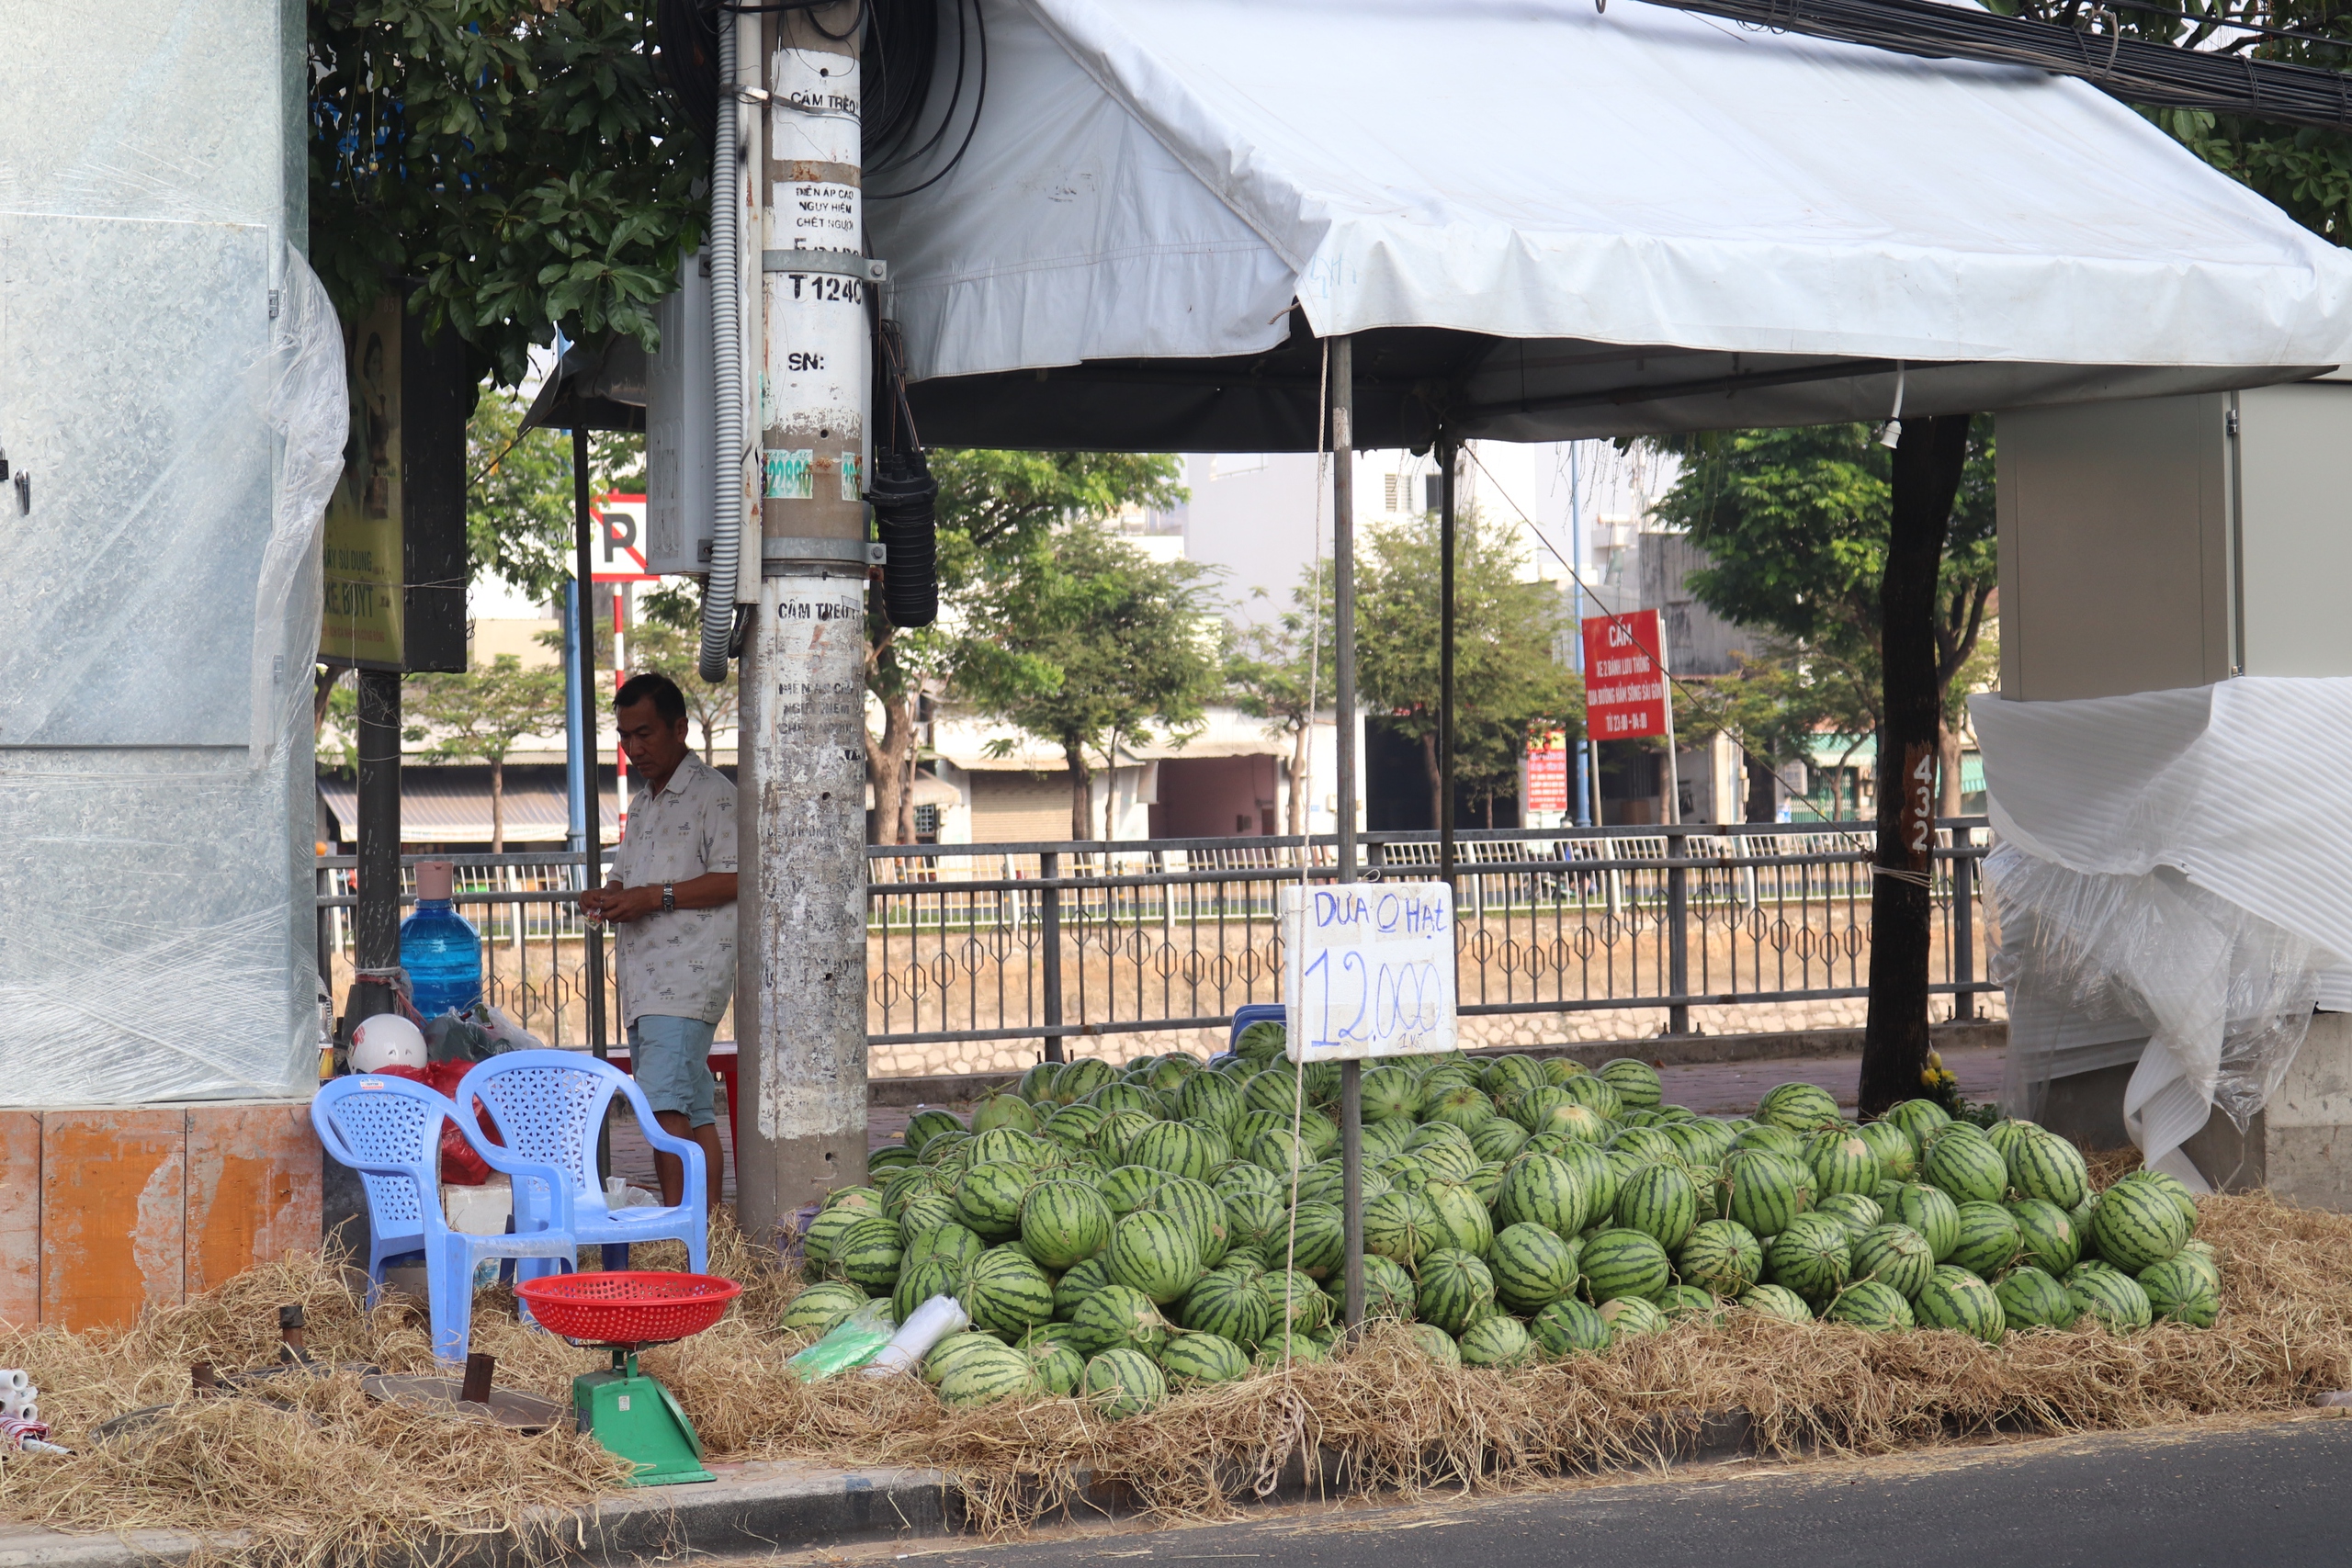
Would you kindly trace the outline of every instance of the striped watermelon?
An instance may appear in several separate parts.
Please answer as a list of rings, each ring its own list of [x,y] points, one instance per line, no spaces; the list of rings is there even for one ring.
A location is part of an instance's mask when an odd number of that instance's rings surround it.
[[[1288,1066],[1277,1066],[1250,1077],[1243,1090],[1245,1110],[1276,1113],[1285,1126],[1289,1125],[1294,1112],[1300,1108],[1301,1085],[1297,1075]]]
[[[1395,1189],[1418,1192],[1424,1189],[1434,1173],[1415,1153],[1400,1152],[1381,1157],[1374,1164],[1374,1169]]]
[[[936,1389],[942,1400],[952,1406],[967,1407],[989,1404],[1008,1398],[1027,1396],[1039,1391],[1035,1370],[1026,1353],[989,1340],[956,1358],[940,1379]]]
[[[1046,1119],[1041,1129],[1041,1137],[1068,1150],[1091,1150],[1092,1135],[1099,1130],[1104,1114],[1091,1105],[1073,1105],[1052,1111]]]
[[[1377,1066],[1363,1073],[1360,1082],[1362,1122],[1368,1126],[1399,1118],[1409,1122],[1417,1118],[1423,1100],[1419,1082],[1413,1073],[1400,1066]]]
[[[914,1151],[906,1147],[894,1145],[872,1151],[868,1156],[868,1179],[878,1183],[888,1176],[919,1163]]]
[[[2082,1154],[2070,1141],[2041,1129],[2035,1128],[2013,1145],[2005,1156],[2010,1186],[2028,1198],[2045,1200],[2063,1211],[2073,1211],[2089,1193],[2087,1169]]]
[[[1428,1254],[1419,1269],[1417,1311],[1423,1321],[1431,1323],[1457,1336],[1495,1302],[1493,1277],[1484,1261],[1466,1251],[1443,1247]]]
[[[1527,1328],[1518,1318],[1504,1314],[1484,1317],[1465,1328],[1459,1339],[1460,1358],[1465,1366],[1495,1368],[1517,1366],[1533,1358],[1535,1347]]]
[[[1616,1091],[1622,1105],[1630,1110],[1656,1110],[1662,1102],[1662,1087],[1658,1073],[1647,1063],[1631,1058],[1618,1058],[1606,1063],[1598,1070],[1598,1076]]]
[[[1165,1173],[1147,1167],[1128,1165],[1116,1168],[1103,1174],[1096,1185],[1115,1220],[1148,1205],[1152,1195],[1166,1179]]]
[[[1123,1113],[1141,1114],[1155,1121],[1162,1119],[1167,1108],[1156,1091],[1144,1085],[1122,1080],[1106,1085],[1090,1093],[1084,1101],[1102,1110],[1107,1117]]]
[[[1082,1341],[1080,1348],[1091,1354],[1115,1348],[1134,1348],[1154,1355],[1165,1342],[1170,1329],[1167,1320],[1149,1298],[1130,1288],[1112,1283],[1095,1291],[1079,1302],[1069,1319],[1076,1338]]]
[[[1009,1126],[1002,1126],[977,1133],[959,1153],[965,1168],[998,1161],[1009,1161],[1036,1168],[1050,1163],[1055,1146],[1030,1132]]]
[[[1697,1196],[1690,1181],[1678,1165],[1652,1164],[1636,1172],[1620,1190],[1613,1217],[1619,1226],[1650,1235],[1668,1253],[1680,1247],[1696,1225],[1699,1215]]]
[[[1872,1199],[1855,1192],[1837,1192],[1822,1198],[1814,1205],[1814,1211],[1836,1219],[1846,1226],[1850,1235],[1857,1237],[1884,1223],[1883,1208]]]
[[[2080,1310],[2061,1280],[2038,1267],[2027,1265],[2013,1269],[1996,1284],[1995,1292],[2008,1325],[2021,1330],[2035,1327],[2068,1328],[2074,1325]]]
[[[2162,1185],[2129,1177],[2112,1185],[2101,1194],[2091,1220],[2091,1238],[2101,1258],[2133,1275],[2177,1254],[2190,1236],[2191,1219]]]
[[[1488,1260],[1498,1302],[1514,1314],[1532,1314],[1573,1291],[1578,1273],[1579,1251],[1550,1230],[1536,1224],[1523,1223],[1507,1226],[1496,1235]]]
[[[1467,1134],[1498,1115],[1492,1098],[1483,1089],[1458,1085],[1444,1090],[1429,1102],[1424,1112],[1424,1124],[1451,1125]]]
[[[1495,1234],[1488,1207],[1470,1188],[1454,1181],[1432,1181],[1422,1194],[1437,1220],[1436,1243],[1441,1247],[1453,1247],[1484,1258],[1492,1245]]]
[[[1583,1063],[1571,1056],[1551,1056],[1541,1059],[1546,1083],[1555,1086],[1565,1084],[1571,1078],[1585,1075],[1589,1071]]]
[[[1665,1249],[1656,1238],[1646,1233],[1627,1228],[1604,1229],[1585,1242],[1578,1259],[1582,1292],[1597,1304],[1618,1297],[1653,1300],[1663,1293],[1670,1280],[1670,1265]]]
[[[1165,1402],[1168,1391],[1164,1374],[1150,1356],[1133,1348],[1114,1348],[1098,1353],[1086,1363],[1080,1387],[1081,1395],[1106,1418],[1120,1419],[1142,1414]]]
[[[1274,1172],[1287,1182],[1295,1172],[1315,1163],[1314,1157],[1302,1141],[1286,1128],[1267,1130],[1252,1136],[1241,1151],[1241,1157]]]
[[[1570,1297],[1554,1302],[1536,1314],[1529,1325],[1531,1337],[1541,1353],[1555,1359],[1577,1354],[1595,1354],[1609,1348],[1610,1329],[1595,1309]]]
[[[942,1338],[924,1357],[920,1364],[920,1375],[928,1382],[936,1385],[956,1363],[966,1356],[991,1348],[1003,1348],[1002,1342],[987,1334],[972,1331],[954,1334]]]
[[[1278,1338],[1285,1333],[1299,1334],[1317,1329],[1331,1321],[1335,1303],[1316,1281],[1300,1272],[1276,1269],[1262,1275],[1256,1283],[1270,1310],[1269,1341]]]
[[[1861,1235],[1852,1244],[1851,1278],[1857,1281],[1875,1280],[1892,1287],[1907,1301],[1917,1296],[1931,1278],[1937,1263],[1928,1242],[1910,1227],[1897,1224],[1879,1226]]]
[[[1055,1289],[1055,1315],[1057,1320],[1070,1321],[1080,1302],[1088,1296],[1105,1288],[1109,1283],[1103,1258],[1099,1255],[1072,1267],[1057,1281]]]
[[[1503,1162],[1481,1162],[1472,1174],[1461,1183],[1475,1194],[1490,1212],[1498,1195],[1504,1169]]]
[[[1893,1122],[1881,1120],[1863,1124],[1856,1134],[1868,1146],[1879,1165],[1883,1179],[1899,1182],[1907,1180],[1916,1173],[1919,1156],[1918,1147],[1905,1129]]]
[[[1546,1083],[1541,1064],[1532,1057],[1521,1054],[1510,1054],[1487,1060],[1479,1075],[1479,1087],[1498,1101],[1504,1101]]]
[[[1340,1134],[1337,1122],[1318,1111],[1309,1109],[1299,1117],[1296,1130],[1310,1164],[1335,1157],[1339,1154]]]
[[[970,1126],[976,1135],[1000,1128],[1012,1128],[1034,1134],[1038,1129],[1039,1118],[1030,1102],[1013,1093],[1000,1091],[982,1098],[974,1108]]]
[[[1266,1131],[1291,1131],[1292,1118],[1286,1109],[1279,1113],[1248,1109],[1235,1122],[1228,1134],[1229,1139],[1238,1152],[1246,1148],[1250,1139]]]
[[[1458,1144],[1443,1141],[1431,1143],[1414,1152],[1433,1179],[1465,1181],[1476,1169],[1480,1162],[1465,1138]]]
[[[827,1268],[831,1274],[876,1296],[888,1294],[895,1285],[903,1257],[904,1246],[897,1221],[886,1217],[870,1215],[857,1220],[836,1239],[828,1255]]]
[[[1244,1348],[1253,1348],[1265,1338],[1272,1320],[1267,1303],[1254,1278],[1237,1272],[1211,1270],[1187,1294],[1178,1313],[1178,1321],[1190,1330],[1216,1337]]]
[[[1225,1258],[1231,1240],[1223,1203],[1205,1182],[1180,1177],[1169,1177],[1153,1190],[1143,1208],[1175,1216],[1185,1224],[1198,1247],[1203,1269],[1213,1268]]]
[[[868,1298],[861,1289],[842,1281],[827,1281],[808,1285],[787,1303],[777,1323],[780,1330],[819,1337],[863,1305]]]
[[[1585,1074],[1576,1076],[1556,1086],[1577,1103],[1585,1107],[1600,1120],[1613,1122],[1623,1117],[1625,1109],[1614,1088],[1598,1075]]]
[[[1473,1150],[1482,1162],[1506,1160],[1515,1155],[1529,1136],[1528,1133],[1513,1122],[1498,1117],[1478,1127],[1472,1137]]]
[[[853,1208],[822,1210],[811,1219],[801,1236],[803,1258],[812,1269],[820,1271],[829,1263],[833,1248],[845,1233],[863,1220],[876,1217],[867,1212]]]
[[[1710,1292],[1695,1286],[1677,1284],[1669,1286],[1657,1303],[1670,1321],[1696,1318],[1703,1318],[1719,1322],[1716,1298]]]
[[[1884,1119],[1902,1127],[1923,1152],[1932,1132],[1951,1122],[1951,1118],[1939,1104],[1925,1099],[1917,1099],[1896,1105],[1888,1111]]]
[[[1795,1134],[1806,1134],[1840,1126],[1841,1119],[1835,1096],[1815,1084],[1790,1081],[1767,1091],[1758,1104],[1757,1119]]]
[[[2145,1291],[2133,1277],[2109,1264],[2086,1260],[2069,1271],[2064,1280],[2071,1301],[2080,1313],[2092,1316],[2113,1332],[2128,1332],[2148,1327],[2153,1318],[2153,1308]]]
[[[1920,1183],[1905,1186],[1888,1207],[1887,1217],[1917,1232],[1928,1243],[1937,1262],[1949,1258],[1959,1240],[1959,1216],[1957,1203],[1939,1189]]]
[[[1040,1265],[1058,1272],[1096,1255],[1106,1246],[1114,1218],[1107,1203],[1091,1183],[1061,1179],[1041,1182],[1027,1192],[1019,1210],[1019,1234],[1027,1251]]]
[[[1997,1203],[1969,1201],[1958,1204],[1959,1234],[1948,1263],[1986,1280],[2008,1268],[2017,1259],[2022,1243],[2018,1224],[2008,1211]]]
[[[1344,1218],[1340,1208],[1329,1204],[1301,1202],[1295,1212],[1287,1243],[1294,1267],[1319,1281],[1332,1276],[1341,1266],[1345,1249]],[[1285,1244],[1285,1236],[1275,1237],[1278,1246]]]
[[[1296,1189],[1297,1201],[1339,1205],[1344,1201],[1344,1168],[1337,1158],[1317,1163],[1299,1173]],[[1384,1190],[1386,1183],[1374,1170],[1363,1173],[1367,1181],[1382,1181]]]
[[[1328,1344],[1305,1334],[1277,1336],[1260,1348],[1255,1363],[1261,1368],[1277,1369],[1291,1362],[1317,1364],[1329,1362],[1330,1356]]]
[[[1227,1077],[1216,1073],[1200,1072],[1188,1077],[1175,1090],[1174,1106],[1184,1120],[1207,1123],[1230,1135],[1231,1129],[1245,1109],[1245,1099],[1242,1089]]]
[[[2121,1181],[2150,1185],[2166,1193],[2179,1209],[2192,1234],[2199,1220],[2199,1212],[2195,1195],[2179,1179],[2165,1172],[2143,1168],[2122,1178]]]
[[[1288,1209],[1279,1195],[1257,1190],[1232,1190],[1226,1193],[1223,1204],[1229,1244],[1257,1247],[1270,1244],[1286,1232]],[[1254,1170],[1261,1168],[1243,1167]]]
[[[1898,1289],[1877,1280],[1860,1280],[1849,1285],[1831,1301],[1824,1314],[1825,1320],[1842,1323],[1875,1332],[1889,1332],[1916,1326],[1909,1302]]]
[[[1842,1193],[1867,1195],[1876,1187],[1882,1177],[1880,1165],[1869,1144],[1858,1135],[1838,1133],[1818,1136],[1808,1145],[1807,1163],[1815,1178],[1815,1193],[1823,1197]]]
[[[1746,1127],[1736,1134],[1732,1146],[1736,1150],[1756,1149],[1793,1158],[1803,1158],[1807,1141],[1795,1133],[1771,1123],[1758,1122]]]
[[[2024,1259],[2055,1276],[2061,1276],[2079,1260],[2082,1242],[2067,1212],[2052,1201],[2027,1197],[2007,1205],[2018,1231]]]
[[[1580,1108],[1580,1102],[1556,1087],[1546,1084],[1521,1093],[1504,1105],[1505,1115],[1513,1123],[1531,1134],[1559,1132],[1558,1120],[1567,1110]]]
[[[944,1133],[963,1134],[968,1132],[962,1120],[950,1111],[934,1108],[919,1110],[912,1114],[902,1134],[904,1145],[920,1155],[933,1137]]]
[[[1757,1149],[1733,1155],[1724,1166],[1722,1215],[1736,1222],[1765,1242],[1787,1228],[1804,1206],[1801,1186],[1801,1168],[1796,1160]]]
[[[1915,1303],[1917,1319],[1920,1326],[1961,1331],[1988,1345],[1999,1345],[2007,1331],[2005,1312],[1994,1289],[1975,1274],[1950,1265],[1939,1266]]]
[[[1814,1321],[1814,1314],[1808,1303],[1795,1292],[1779,1285],[1765,1284],[1758,1286],[1739,1298],[1737,1304],[1743,1308],[1786,1322],[1809,1323]]]
[[[1026,1165],[1011,1161],[994,1161],[968,1167],[956,1186],[955,1196],[960,1223],[990,1243],[1006,1240],[1018,1233],[1022,1202],[1031,1187],[1037,1181],[1037,1172]]]
[[[1744,1226],[1731,1220],[1709,1219],[1697,1224],[1674,1258],[1680,1280],[1721,1297],[1735,1298],[1752,1288],[1762,1270],[1762,1244]]]
[[[1003,1247],[988,1250],[970,1265],[967,1292],[962,1299],[975,1327],[1007,1337],[1016,1337],[1053,1317],[1055,1284],[1031,1258]]]
[[[1628,1297],[1609,1299],[1600,1304],[1596,1313],[1610,1331],[1612,1343],[1630,1337],[1664,1333],[1670,1325],[1661,1309],[1650,1300]]]
[[[1562,1236],[1571,1236],[1582,1229],[1589,1216],[1589,1189],[1566,1160],[1548,1154],[1524,1154],[1507,1165],[1496,1199],[1495,1218],[1503,1226],[1522,1224],[1537,1224]]]
[[[2143,1269],[2136,1279],[2149,1300],[2153,1318],[2200,1328],[2211,1327],[2219,1314],[2219,1302],[2216,1285],[2196,1261],[2182,1254]]]
[[[1117,1080],[1116,1071],[1107,1063],[1095,1058],[1081,1058],[1066,1064],[1052,1080],[1052,1098],[1061,1105],[1070,1104]]]
[[[1849,1238],[1842,1223],[1826,1216],[1806,1213],[1798,1215],[1764,1245],[1768,1280],[1793,1291],[1810,1303],[1823,1303],[1834,1296],[1849,1279],[1851,1264]]]
[[[962,1230],[954,1199],[942,1194],[931,1193],[921,1197],[909,1203],[899,1216],[902,1233],[910,1245],[917,1238],[933,1230],[951,1225]]]
[[[1664,1129],[1649,1126],[1629,1126],[1622,1128],[1609,1139],[1605,1146],[1608,1150],[1632,1156],[1638,1162],[1648,1163],[1682,1158],[1681,1148]]]
[[[1250,1374],[1250,1360],[1244,1350],[1232,1341],[1209,1332],[1192,1332],[1174,1336],[1161,1351],[1158,1359],[1163,1371],[1177,1387],[1187,1387],[1235,1382]]]
[[[1418,1123],[1399,1116],[1385,1122],[1367,1124],[1362,1130],[1363,1156],[1367,1163],[1374,1164],[1391,1155],[1403,1153]]]
[[[1237,1160],[1224,1168],[1214,1179],[1211,1187],[1223,1198],[1244,1192],[1261,1192],[1280,1197],[1288,1190],[1281,1178],[1261,1167]]]
[[[1367,1255],[1363,1259],[1365,1293],[1364,1309],[1367,1318],[1411,1319],[1417,1309],[1417,1290],[1411,1274],[1390,1259],[1377,1255]]]
[[[1428,1360],[1442,1366],[1458,1369],[1462,1364],[1459,1347],[1452,1337],[1431,1325],[1415,1322],[1404,1325],[1411,1343]]]
[[[949,1296],[963,1302],[968,1292],[969,1263],[955,1259],[933,1257],[916,1263],[903,1263],[891,1292],[892,1315],[898,1322],[906,1323],[922,1304],[936,1296]]]
[[[1013,1091],[1034,1105],[1051,1100],[1054,1081],[1063,1066],[1062,1063],[1041,1060],[1023,1072]]]
[[[2007,1179],[2007,1163],[1987,1138],[1962,1136],[1949,1132],[1938,1138],[1922,1161],[1921,1170],[1928,1182],[1961,1203],[1974,1201],[1996,1205],[2004,1195]]]
[[[1110,1281],[1138,1292],[1155,1303],[1168,1303],[1184,1295],[1204,1272],[1199,1247],[1189,1226],[1180,1216],[1140,1209],[1114,1222],[1103,1258]]]
[[[1421,1193],[1398,1187],[1366,1203],[1363,1215],[1363,1246],[1366,1252],[1385,1257],[1409,1269],[1417,1265],[1438,1245],[1439,1221],[1431,1203]]]
[[[1057,1397],[1069,1397],[1077,1390],[1082,1379],[1084,1358],[1062,1337],[1034,1330],[1018,1340],[1014,1348],[1029,1359],[1033,1377],[1040,1392]]]
[[[833,1190],[825,1195],[820,1209],[849,1208],[871,1213],[886,1213],[881,1193],[871,1186],[856,1185]]]
[[[940,1133],[925,1141],[918,1156],[924,1166],[953,1168],[959,1165],[961,1151],[971,1142],[972,1134],[960,1129]]]
[[[1090,1145],[1099,1157],[1114,1165],[1130,1165],[1136,1163],[1129,1157],[1128,1151],[1142,1134],[1161,1123],[1159,1119],[1138,1111],[1115,1110],[1107,1113],[1090,1138]]]
[[[2221,1280],[2218,1256],[2210,1243],[2193,1239],[2187,1243],[2176,1257],[2196,1266],[2207,1276],[2216,1292],[2220,1290]]]

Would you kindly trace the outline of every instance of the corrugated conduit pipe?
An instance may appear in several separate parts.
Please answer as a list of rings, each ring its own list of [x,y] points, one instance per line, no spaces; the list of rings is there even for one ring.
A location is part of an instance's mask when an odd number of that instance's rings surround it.
[[[698,668],[704,681],[717,684],[727,680],[735,620],[743,516],[741,466],[743,459],[742,369],[740,322],[740,243],[741,155],[737,85],[737,17],[722,11],[718,28],[719,91],[710,197],[711,292],[715,390],[712,558],[704,591]]]

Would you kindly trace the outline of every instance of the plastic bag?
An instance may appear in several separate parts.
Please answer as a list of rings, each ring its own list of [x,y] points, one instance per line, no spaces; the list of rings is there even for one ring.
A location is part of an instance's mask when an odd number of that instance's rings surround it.
[[[865,1303],[813,1344],[791,1357],[786,1365],[804,1381],[813,1382],[862,1366],[874,1359],[889,1342],[896,1328],[888,1300],[876,1297]]]
[[[899,1326],[881,1351],[860,1371],[863,1376],[884,1376],[914,1370],[933,1347],[949,1336],[966,1330],[970,1323],[968,1313],[956,1297],[940,1293],[928,1299]]]
[[[486,1007],[489,1021],[487,1032],[491,1039],[505,1051],[536,1050],[547,1048],[545,1041],[522,1027],[501,1008],[492,1005]]]

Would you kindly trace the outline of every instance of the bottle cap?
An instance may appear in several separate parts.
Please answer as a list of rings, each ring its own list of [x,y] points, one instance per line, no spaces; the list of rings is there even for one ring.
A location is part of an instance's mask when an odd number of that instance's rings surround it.
[[[446,861],[425,861],[418,863],[416,869],[417,895],[420,899],[447,901],[453,897],[454,871],[452,863]]]

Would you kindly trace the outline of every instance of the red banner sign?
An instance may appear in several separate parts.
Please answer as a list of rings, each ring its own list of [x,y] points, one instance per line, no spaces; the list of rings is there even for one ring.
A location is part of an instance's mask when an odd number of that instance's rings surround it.
[[[1569,807],[1568,754],[1564,738],[1555,733],[1527,750],[1524,807],[1531,812],[1566,812]]]
[[[1621,739],[1668,733],[1667,681],[1653,656],[1662,650],[1660,618],[1656,609],[1642,609],[1610,616],[1596,616],[1583,621],[1588,732],[1593,739]]]

